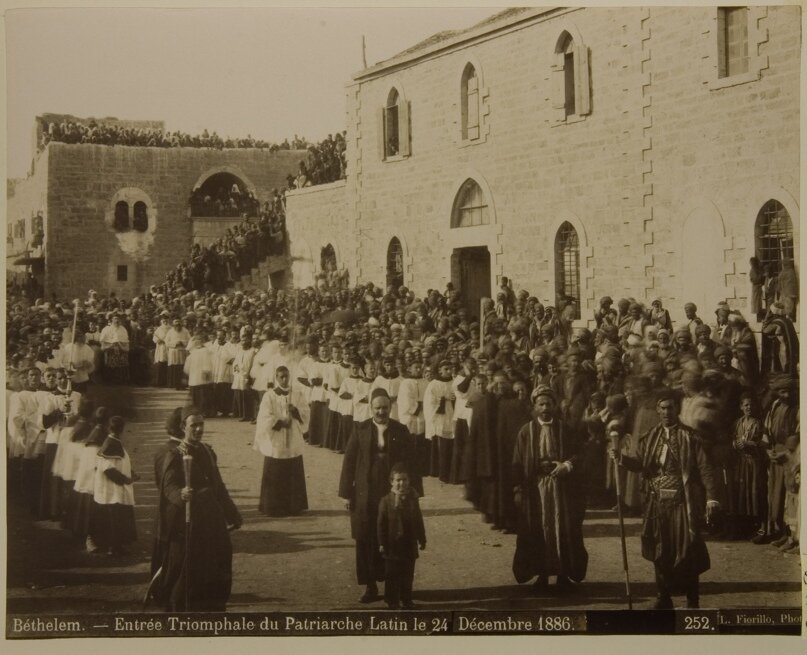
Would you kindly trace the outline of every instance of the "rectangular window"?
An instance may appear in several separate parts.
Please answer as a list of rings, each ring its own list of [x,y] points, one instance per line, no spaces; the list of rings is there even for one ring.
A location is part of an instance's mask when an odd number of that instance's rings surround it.
[[[748,11],[746,7],[723,7],[718,9],[718,61],[719,77],[723,78],[747,73],[749,69],[748,44]]]
[[[128,265],[117,265],[117,281],[124,282],[128,281]]]
[[[574,58],[573,52],[564,54],[564,69],[565,91],[565,112],[566,116],[574,115],[576,110],[575,101],[575,81]]]
[[[479,138],[479,105],[478,82],[478,78],[474,76],[467,79],[467,126],[465,138],[471,140]]]

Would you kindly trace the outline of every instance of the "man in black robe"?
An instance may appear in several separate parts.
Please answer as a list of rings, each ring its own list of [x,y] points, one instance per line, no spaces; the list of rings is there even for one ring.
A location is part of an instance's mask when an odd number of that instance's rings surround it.
[[[700,438],[689,428],[679,423],[679,409],[677,397],[673,391],[661,391],[657,399],[657,409],[661,423],[639,438],[636,457],[632,457],[610,449],[608,454],[626,468],[641,473],[646,491],[644,520],[641,538],[643,558],[654,563],[658,596],[652,609],[673,609],[672,594],[682,592],[686,594],[688,608],[699,608],[699,576],[710,568],[710,559],[702,534],[704,515],[708,524],[719,506],[713,471],[705,452]]]
[[[771,373],[784,373],[790,375],[798,375],[799,347],[799,339],[791,319],[785,315],[783,306],[777,302],[770,307],[770,313],[763,323],[762,328],[762,360],[761,365],[763,378]]]
[[[585,508],[581,476],[580,443],[557,414],[557,402],[554,392],[547,386],[538,386],[532,395],[534,419],[525,424],[517,435],[512,458],[513,491],[519,518],[516,547],[513,563],[513,574],[520,584],[537,576],[534,587],[538,593],[546,588],[549,576],[556,576],[558,590],[563,591],[571,587],[571,582],[581,582],[585,577],[589,557],[583,544],[582,523]]]
[[[159,500],[152,560],[152,573],[156,578],[152,596],[163,604],[167,611],[224,611],[231,591],[232,579],[232,547],[228,530],[240,528],[242,519],[222,480],[213,449],[201,442],[204,431],[204,416],[196,407],[185,407],[174,411],[168,423],[170,441],[155,455],[155,479],[159,492]],[[190,482],[186,480],[183,459],[187,454],[192,458]],[[186,503],[190,504],[190,523],[186,524]]]
[[[371,418],[357,425],[350,438],[344,456],[338,495],[346,501],[346,507],[351,513],[351,533],[356,542],[356,561],[357,583],[366,587],[360,603],[369,603],[380,599],[377,583],[384,580],[385,565],[379,549],[377,530],[378,507],[381,499],[389,493],[389,477],[392,466],[401,463],[411,472],[412,487],[419,496],[423,495],[422,481],[416,474],[416,450],[415,441],[405,426],[389,417],[391,405],[390,397],[385,390],[376,388],[371,395]]]

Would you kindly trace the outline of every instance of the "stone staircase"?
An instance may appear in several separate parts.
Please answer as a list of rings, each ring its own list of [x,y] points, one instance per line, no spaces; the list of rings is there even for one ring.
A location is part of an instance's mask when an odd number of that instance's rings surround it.
[[[287,254],[282,255],[269,256],[260,262],[248,273],[243,275],[233,284],[227,289],[231,292],[238,290],[245,292],[258,291],[267,291],[270,287],[270,275],[277,272],[290,269],[291,261]]]

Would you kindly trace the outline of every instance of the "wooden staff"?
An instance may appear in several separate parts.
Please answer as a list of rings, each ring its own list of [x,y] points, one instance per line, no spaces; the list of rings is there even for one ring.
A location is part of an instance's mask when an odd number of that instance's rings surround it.
[[[74,316],[72,325],[70,359],[67,370],[68,384],[67,391],[68,397],[72,392],[72,377],[74,373],[73,367],[75,351],[75,340],[77,325],[77,316],[79,299],[75,299],[73,303],[74,307]]]
[[[191,500],[187,499],[185,507],[185,574],[184,587],[185,611],[190,611],[190,590],[191,558]],[[193,460],[191,455],[187,454],[183,456],[183,465],[185,477],[185,486],[192,492],[191,481],[192,464]]]
[[[622,510],[622,494],[620,477],[619,462],[615,459],[613,463],[616,489],[617,503],[617,510],[620,532],[623,566],[628,604],[628,609],[632,609],[632,601],[627,553],[625,529]],[[612,447],[615,453],[619,453],[619,443],[620,435],[618,431],[613,430],[608,433],[610,434]]]

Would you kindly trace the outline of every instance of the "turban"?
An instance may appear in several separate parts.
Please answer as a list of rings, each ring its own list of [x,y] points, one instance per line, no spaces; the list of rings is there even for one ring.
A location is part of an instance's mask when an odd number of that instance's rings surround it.
[[[642,307],[639,303],[634,302],[629,305],[629,311],[637,310],[641,311]]]
[[[556,401],[556,396],[550,386],[546,385],[538,385],[533,391],[531,395],[531,401],[534,402],[540,397],[545,396],[550,397],[554,401]]]
[[[686,337],[691,339],[691,334],[688,328],[681,328],[675,331],[675,338],[678,338],[680,336],[686,336]]]
[[[782,303],[778,302],[774,302],[770,308],[771,313],[775,315],[784,315],[784,307]]]
[[[716,360],[717,359],[724,355],[731,356],[731,351],[726,347],[722,345],[716,347],[713,354]]]
[[[691,309],[696,312],[697,311],[697,307],[694,303],[690,302],[686,302],[684,306],[684,309]]]
[[[642,342],[642,337],[636,334],[632,333],[627,336],[627,344],[630,346],[639,346]]]
[[[613,302],[612,298],[609,296],[605,296],[600,299],[599,304],[601,305],[608,304],[612,304]]]
[[[795,389],[797,385],[797,380],[792,376],[788,375],[784,375],[779,377],[771,383],[770,388],[775,391],[787,390],[791,390]]]
[[[663,333],[665,336],[669,336],[670,333],[669,330],[663,328],[659,328],[661,329],[658,329],[656,334],[658,339]]]
[[[710,336],[711,332],[711,328],[705,324],[701,324],[696,327],[695,332],[697,336],[705,335],[706,336]]]
[[[733,312],[728,315],[727,319],[729,323],[738,324],[745,323],[745,319],[739,312]]]

